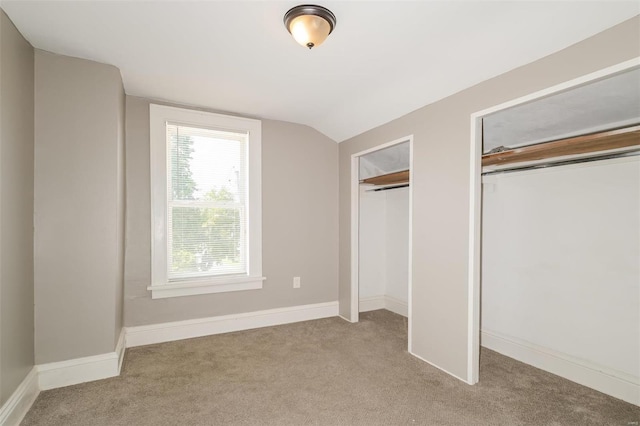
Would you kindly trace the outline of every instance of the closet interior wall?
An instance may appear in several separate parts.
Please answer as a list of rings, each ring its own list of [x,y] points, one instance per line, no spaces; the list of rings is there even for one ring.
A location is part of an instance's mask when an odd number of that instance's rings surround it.
[[[408,295],[409,217],[409,187],[398,188],[381,191],[374,191],[371,185],[360,185],[360,257],[359,286],[360,312],[384,308],[407,317]]]
[[[483,334],[502,338],[581,360],[595,368],[636,383],[640,375],[640,320],[638,306],[640,295],[640,156],[484,177],[483,205],[482,324]]]
[[[599,390],[637,404],[640,381],[640,235],[640,155],[627,156],[535,169],[493,173],[483,176],[482,211],[481,345],[545,369],[591,386],[595,382],[588,377],[599,376]],[[640,103],[635,110],[640,114]]]

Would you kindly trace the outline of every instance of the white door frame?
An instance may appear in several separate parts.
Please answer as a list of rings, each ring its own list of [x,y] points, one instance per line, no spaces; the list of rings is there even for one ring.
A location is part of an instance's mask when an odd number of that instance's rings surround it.
[[[481,185],[482,127],[482,118],[489,114],[546,97],[640,66],[640,57],[632,59],[533,93],[471,114],[470,161],[470,193],[469,240],[468,297],[468,372],[467,383],[472,384],[477,383],[479,375],[480,329],[480,295],[481,237],[481,202],[482,196]]]
[[[411,342],[412,284],[412,225],[413,185],[413,134],[397,139],[351,155],[351,179],[350,183],[351,193],[351,274],[350,287],[351,291],[350,316],[349,321],[354,323],[359,321],[359,198],[360,194],[359,169],[359,157],[369,153],[373,152],[408,141],[410,146],[409,179],[409,241],[408,306],[409,350],[411,349]]]

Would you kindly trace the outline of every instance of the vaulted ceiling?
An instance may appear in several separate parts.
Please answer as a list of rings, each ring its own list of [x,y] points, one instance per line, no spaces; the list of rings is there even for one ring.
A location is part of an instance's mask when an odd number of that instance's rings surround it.
[[[640,3],[635,1],[322,1],[322,5],[332,10],[337,17],[336,29],[322,46],[309,50],[297,45],[282,24],[283,13],[299,3],[288,1],[15,1],[3,0],[0,5],[34,47],[61,54],[112,64],[121,70],[125,89],[128,94],[258,117],[288,121],[309,125],[339,142],[487,79],[555,52],[639,14]]]

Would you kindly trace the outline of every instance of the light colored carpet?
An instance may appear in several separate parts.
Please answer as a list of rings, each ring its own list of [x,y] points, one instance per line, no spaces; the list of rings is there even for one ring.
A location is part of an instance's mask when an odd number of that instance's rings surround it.
[[[349,324],[339,317],[128,349],[121,377],[41,392],[22,425],[154,425],[466,425],[631,425],[640,420],[640,408],[487,350],[481,352],[480,384],[469,386],[408,354],[406,350],[406,319],[387,311],[363,313],[359,324]]]

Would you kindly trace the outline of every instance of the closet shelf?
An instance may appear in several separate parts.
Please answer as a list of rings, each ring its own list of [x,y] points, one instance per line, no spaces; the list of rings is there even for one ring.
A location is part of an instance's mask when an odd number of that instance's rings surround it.
[[[409,170],[401,171],[378,176],[372,177],[365,179],[361,180],[360,183],[370,184],[377,185],[383,185],[398,184],[409,183]]]
[[[588,153],[636,146],[640,146],[640,125],[586,135],[569,138],[512,149],[484,155],[482,157],[482,166],[499,165],[527,161],[542,160],[555,157]]]

